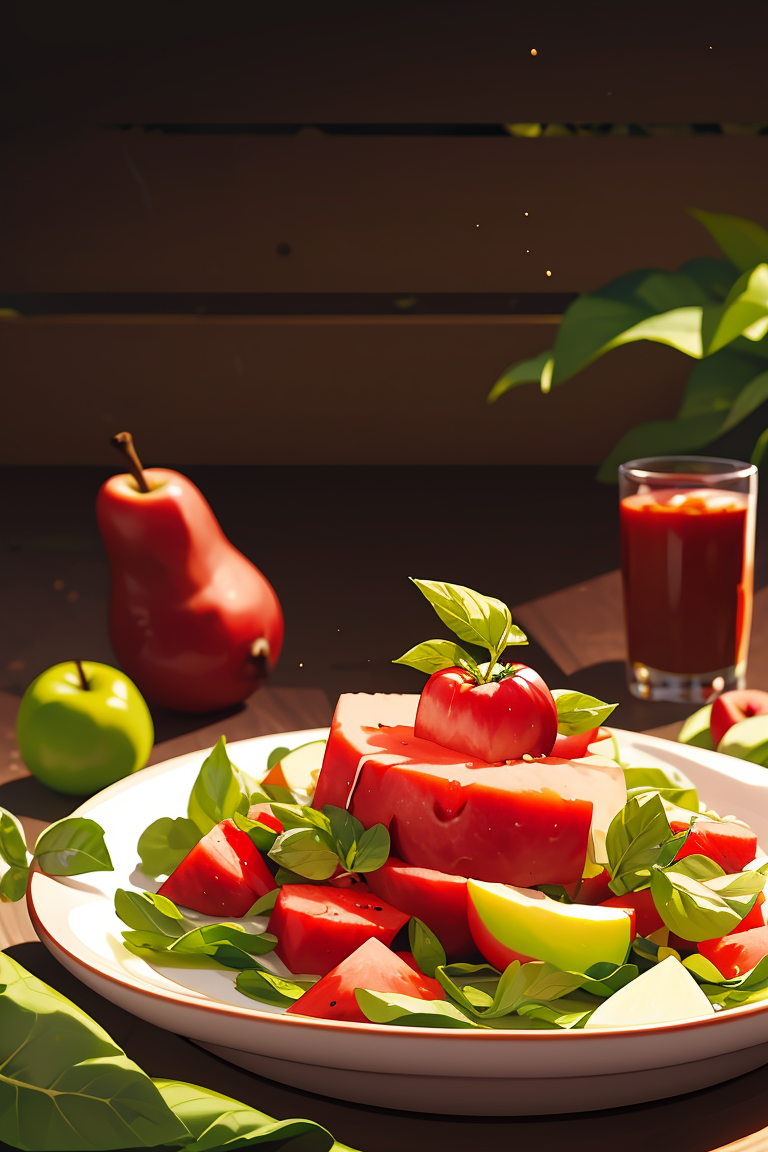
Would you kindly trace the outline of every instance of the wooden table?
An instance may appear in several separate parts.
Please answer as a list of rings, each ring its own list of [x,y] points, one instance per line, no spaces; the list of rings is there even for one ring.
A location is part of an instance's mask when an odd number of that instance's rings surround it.
[[[671,736],[687,708],[643,705],[628,698],[616,652],[616,623],[605,623],[606,596],[615,585],[616,531],[608,512],[615,507],[615,492],[595,487],[585,469],[487,469],[490,486],[524,494],[515,505],[517,538],[526,538],[525,563],[513,564],[509,551],[491,550],[481,565],[473,558],[457,566],[455,520],[472,508],[461,470],[318,470],[197,470],[195,477],[219,507],[228,508],[227,532],[271,577],[279,590],[288,621],[286,645],[275,680],[238,711],[205,720],[155,712],[158,740],[151,763],[210,745],[223,732],[229,740],[328,724],[336,695],[343,690],[416,691],[415,674],[388,661],[431,632],[433,618],[404,580],[408,573],[462,580],[521,605],[533,638],[526,658],[555,686],[580,688],[622,702],[617,724]],[[201,1083],[279,1117],[307,1116],[327,1126],[338,1139],[365,1152],[467,1151],[481,1146],[485,1152],[560,1152],[564,1149],[633,1152],[680,1144],[688,1152],[764,1152],[768,1147],[768,1067],[690,1096],[606,1112],[544,1117],[489,1119],[413,1115],[346,1104],[290,1089],[236,1069],[185,1040],[140,1021],[95,994],[60,967],[36,939],[22,905],[0,905],[0,941],[19,962],[87,1010],[148,1073]],[[20,692],[31,676],[55,661],[79,654],[112,661],[104,620],[107,574],[88,504],[101,478],[98,470],[40,470],[0,487],[1,512],[12,533],[11,560],[0,572],[5,585],[0,636],[12,639],[0,662],[6,676],[0,696],[0,804],[19,814],[32,839],[45,822],[65,816],[76,804],[45,789],[27,774],[15,748],[14,721]],[[592,632],[603,621],[605,649],[591,647],[587,668],[570,666],[537,621],[556,618],[563,602],[540,600],[571,587],[580,605],[578,615]],[[446,498],[431,505],[427,546],[417,536],[424,512],[418,498],[427,481]],[[491,539],[495,511],[475,507],[474,539]],[[758,587],[768,585],[768,557],[763,543],[758,547]],[[768,628],[761,624],[755,667],[765,668]],[[585,549],[578,526],[592,522],[604,526]],[[557,534],[542,528],[555,499],[561,521]],[[594,616],[583,616],[592,588]]]

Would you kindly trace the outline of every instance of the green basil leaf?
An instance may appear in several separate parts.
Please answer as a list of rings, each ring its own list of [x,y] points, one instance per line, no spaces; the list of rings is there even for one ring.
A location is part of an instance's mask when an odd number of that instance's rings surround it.
[[[156,893],[131,891],[118,888],[115,893],[114,902],[116,913],[121,921],[134,930],[156,932],[172,940],[182,936],[191,923],[184,918],[173,902]]]
[[[211,1152],[268,1145],[275,1149],[300,1148],[302,1152],[328,1152],[333,1143],[333,1137],[321,1126],[309,1120],[299,1119],[276,1120],[246,1105],[207,1089],[181,1082],[154,1078],[153,1083],[172,1112],[190,1130],[192,1141],[184,1144],[184,1152]]]
[[[21,900],[26,894],[29,872],[29,868],[25,866],[10,865],[0,880],[0,901],[15,902]]]
[[[224,819],[232,817],[237,811],[247,814],[250,802],[247,781],[232,764],[226,750],[226,740],[222,735],[203,764],[193,786],[188,803],[188,817],[194,822],[204,835]]]
[[[696,942],[728,935],[750,911],[763,884],[763,878],[757,873],[742,873],[735,876],[713,875],[707,865],[718,867],[702,856],[689,856],[664,870],[655,865],[651,872],[651,891],[654,903],[666,926],[681,938]],[[697,875],[708,876],[707,880],[698,879]]]
[[[296,805],[296,798],[290,790],[282,785],[272,784],[262,784],[261,787],[266,794],[269,801],[274,801],[283,804]]]
[[[340,808],[333,805],[324,805],[322,813],[327,819],[330,827],[330,831],[339,859],[347,869],[351,870],[351,861],[355,856],[358,844],[365,831],[364,827],[361,822],[345,809]]]
[[[668,802],[699,814],[699,803],[697,789],[689,779],[680,771],[672,767],[660,768],[628,767],[623,770],[628,791],[628,799],[642,791],[655,790]]]
[[[582,990],[601,997],[608,997],[637,977],[639,973],[636,964],[628,963],[616,966],[606,962],[600,962],[591,966],[583,976],[583,980],[580,986]]]
[[[172,942],[169,950],[189,955],[198,954],[216,956],[222,945],[229,945],[250,955],[264,955],[274,950],[277,940],[274,935],[249,931],[241,925],[231,923],[204,924],[193,928]]]
[[[360,838],[349,869],[363,874],[375,871],[384,865],[390,854],[390,835],[386,826],[382,824],[377,824],[364,831]]]
[[[104,841],[104,831],[95,821],[80,817],[69,817],[52,824],[41,833],[35,845],[34,856],[41,870],[48,875],[59,876],[71,876],[98,871],[114,871],[111,859]]]
[[[370,1022],[384,1024],[395,1023],[408,1027],[483,1028],[482,1024],[468,1018],[454,1005],[447,1001],[429,1001],[410,996],[356,989],[355,995],[359,1008]]]
[[[487,963],[473,964],[460,962],[438,966],[435,971],[435,977],[449,996],[472,1015],[479,1008],[488,1008],[492,1006],[501,975],[497,970]],[[484,984],[486,988],[478,988],[477,984]],[[478,977],[481,972],[485,973],[485,977]]]
[[[0,1114],[2,1118],[2,1139],[15,1147],[31,1149],[55,1149],[59,1152],[81,1152],[85,1149],[156,1147],[161,1144],[182,1144],[190,1138],[186,1125],[169,1109],[155,1085],[93,1020],[68,1000],[30,974],[7,955],[0,952]]]
[[[161,876],[169,876],[199,841],[202,835],[201,830],[195,822],[187,818],[175,818],[163,817],[153,822],[140,836],[137,848],[141,864],[141,869],[144,874],[155,879]]]
[[[647,884],[651,867],[657,862],[661,848],[674,837],[660,795],[655,792],[648,792],[632,798],[612,820],[606,836],[606,849],[608,857],[608,869],[611,875],[609,886],[615,894],[620,895]]]
[[[435,639],[418,644],[392,663],[410,666],[429,675],[441,670],[454,667],[459,667],[472,673],[479,682],[480,674],[477,662],[465,649],[451,641],[440,639]]]
[[[335,872],[339,863],[338,856],[329,837],[317,829],[295,828],[278,836],[273,847],[268,853],[269,857],[281,866],[302,876],[314,880],[329,879]]]
[[[282,822],[285,831],[295,828],[316,828],[332,838],[331,822],[326,814],[311,807],[302,806],[294,803],[290,804],[272,803],[271,808],[273,815]]]
[[[318,980],[288,980],[263,970],[242,971],[235,980],[236,988],[243,994],[264,1003],[280,1006],[289,1006],[300,998]]]
[[[290,750],[286,747],[281,746],[272,750],[269,755],[267,761],[267,772],[271,771],[272,768],[282,760],[282,758],[288,754]]]
[[[123,942],[136,948],[149,949],[158,952],[167,952],[174,939],[161,933],[145,930],[129,930],[122,932]]]
[[[248,816],[235,812],[232,819],[237,828],[246,832],[254,845],[260,852],[268,853],[274,844],[278,834],[274,829],[268,827],[257,820],[252,820]]]
[[[513,626],[509,608],[499,600],[483,595],[463,586],[443,582],[411,579],[432,605],[441,621],[464,641],[478,645],[498,656],[509,643],[525,643],[524,634]]]
[[[591,1014],[598,1005],[599,1001],[588,1001],[571,998],[564,998],[554,1002],[554,1006],[549,1004],[532,1003],[524,1004],[518,1009],[518,1015],[526,1018],[544,1021],[552,1026],[568,1030],[582,1028]]]
[[[551,693],[555,701],[558,720],[558,734],[569,735],[581,734],[602,725],[616,708],[618,704],[607,704],[592,696],[579,692],[562,689],[555,689]]]
[[[245,915],[248,917],[253,917],[266,915],[273,910],[280,891],[279,886],[267,892],[255,902]]]
[[[408,929],[410,948],[417,965],[426,976],[434,979],[437,967],[445,967],[447,961],[444,949],[437,937],[420,919],[413,917],[409,920]]]
[[[24,831],[22,825],[15,816],[4,808],[0,807],[0,856],[7,864],[20,868],[27,868],[29,862]]]

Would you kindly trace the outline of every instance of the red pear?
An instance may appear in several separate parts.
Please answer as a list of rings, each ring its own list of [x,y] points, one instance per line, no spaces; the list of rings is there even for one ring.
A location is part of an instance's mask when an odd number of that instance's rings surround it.
[[[145,695],[166,707],[187,712],[203,712],[226,708],[247,698],[260,684],[277,659],[283,641],[283,615],[275,592],[261,572],[227,540],[205,498],[191,481],[175,471],[160,468],[142,469],[127,433],[113,440],[128,457],[132,473],[113,476],[99,490],[95,512],[111,566],[110,637],[120,664]]]

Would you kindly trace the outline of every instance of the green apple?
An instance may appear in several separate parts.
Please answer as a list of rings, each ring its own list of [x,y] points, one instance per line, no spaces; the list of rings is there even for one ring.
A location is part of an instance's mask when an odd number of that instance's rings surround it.
[[[715,1015],[715,1009],[693,977],[676,957],[670,955],[616,992],[596,1009],[585,1023],[585,1029],[618,1028],[647,1024],[659,1024]]]
[[[714,746],[710,729],[710,719],[713,705],[709,704],[703,707],[686,719],[677,737],[678,741],[693,746],[714,750]]]
[[[309,742],[283,754],[263,778],[262,783],[281,786],[294,793],[313,794],[322,765],[327,741],[323,740]]]
[[[52,667],[39,675],[26,690],[20,706],[17,722],[17,737],[22,757],[30,771],[47,786],[58,792],[74,795],[91,794],[143,767],[147,761],[154,739],[153,725],[147,705],[133,682],[121,672],[104,664],[87,661],[69,661]]]
[[[768,715],[762,714],[749,717],[734,724],[728,729],[719,744],[716,751],[753,762],[768,768]]]
[[[564,970],[586,972],[589,967],[599,962],[624,963],[630,947],[632,921],[625,911],[612,908],[560,903],[535,890],[478,881],[469,879],[468,884],[468,916],[470,929],[476,946],[490,963],[501,970],[515,959],[547,961]]]

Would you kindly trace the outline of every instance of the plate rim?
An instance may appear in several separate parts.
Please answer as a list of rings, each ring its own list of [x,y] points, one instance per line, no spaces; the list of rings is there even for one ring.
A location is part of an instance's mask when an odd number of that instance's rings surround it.
[[[495,1041],[508,1043],[585,1042],[582,1030],[458,1030],[426,1027],[420,1028],[320,1019],[265,1012],[256,1007],[232,1005],[216,1001],[203,1001],[180,988],[179,992],[158,989],[142,982],[139,976],[126,972],[124,977],[119,977],[96,966],[67,948],[44,924],[34,902],[35,880],[39,876],[49,879],[34,865],[27,890],[26,903],[33,926],[46,947],[67,957],[74,967],[89,971],[100,981],[105,981],[151,1000],[161,1000],[179,1009],[241,1020],[253,1020],[278,1027],[309,1028],[318,1033],[328,1032],[367,1037],[375,1035],[397,1039],[421,1037],[422,1041],[433,1040],[437,1033],[450,1043]],[[588,1030],[589,1041],[658,1035],[662,1036],[706,1028],[738,1019],[759,1017],[768,1013],[768,1000],[762,1003],[739,1006],[708,1017],[658,1024],[643,1024]],[[137,785],[176,770],[189,760],[208,754],[213,746],[177,756],[140,770],[111,785],[87,799],[70,814],[70,818],[84,816],[105,801]],[[227,744],[233,750],[242,744],[330,733],[330,726],[243,738]],[[618,736],[641,737],[661,746],[681,747],[678,742],[640,732],[617,728],[610,728]],[[733,758],[707,750],[699,750],[727,761]],[[766,772],[750,762],[738,761],[740,765]]]

